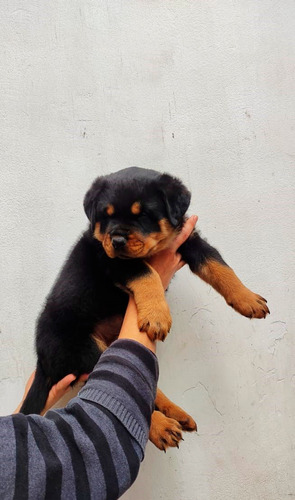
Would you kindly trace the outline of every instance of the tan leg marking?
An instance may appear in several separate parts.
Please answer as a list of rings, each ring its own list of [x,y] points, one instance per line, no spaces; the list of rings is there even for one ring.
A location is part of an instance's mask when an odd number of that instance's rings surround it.
[[[243,315],[250,318],[265,318],[269,311],[264,298],[245,287],[231,268],[216,261],[212,260],[208,260],[200,269],[197,274],[206,282],[208,283],[225,298],[226,302],[238,312]]]
[[[158,448],[166,452],[167,447],[179,447],[179,442],[182,438],[181,427],[179,423],[175,420],[167,417],[159,411],[154,411],[151,418],[151,424],[150,428],[149,437],[150,441]]]
[[[172,322],[169,309],[165,299],[163,287],[159,276],[153,268],[147,264],[150,269],[150,273],[147,275],[132,281],[127,284],[127,288],[133,293],[138,312],[138,322],[140,330],[145,331],[152,340],[160,340],[164,341],[170,329]]]
[[[97,345],[98,349],[101,353],[105,351],[107,348],[108,347],[106,343],[102,340],[93,336],[93,338]]]
[[[158,388],[157,391],[155,402],[156,407],[166,416],[178,421],[184,431],[197,431],[197,425],[193,418],[188,414],[180,407],[175,404],[165,396],[165,394]]]
[[[100,352],[102,352],[108,347],[109,347],[112,342],[117,339],[122,325],[123,319],[122,315],[119,314],[100,321],[95,327],[92,336],[96,343]]]

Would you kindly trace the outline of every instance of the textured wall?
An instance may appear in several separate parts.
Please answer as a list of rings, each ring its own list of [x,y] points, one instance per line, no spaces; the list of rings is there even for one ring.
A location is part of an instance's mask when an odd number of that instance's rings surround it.
[[[25,381],[34,366],[33,341],[35,320],[45,297],[69,249],[87,223],[82,208],[82,196],[95,176],[134,164],[168,171],[181,177],[193,192],[191,212],[199,214],[199,227],[249,287],[267,297],[272,315],[265,320],[248,321],[227,307],[221,296],[182,269],[167,294],[174,318],[173,330],[165,344],[158,347],[161,367],[160,387],[197,419],[200,434],[186,437],[179,450],[169,450],[165,456],[149,444],[138,481],[123,499],[160,500],[286,500],[295,496],[294,423],[295,405],[294,298],[294,272],[292,256],[294,237],[294,120],[295,1],[251,0],[168,0],[141,1],[57,0],[12,0],[0,2],[1,175],[0,182],[0,330],[0,402],[2,415],[13,410],[21,394]]]

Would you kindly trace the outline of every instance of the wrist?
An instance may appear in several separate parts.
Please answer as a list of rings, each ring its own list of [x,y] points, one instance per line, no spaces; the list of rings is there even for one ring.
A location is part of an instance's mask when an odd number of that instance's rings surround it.
[[[121,339],[125,338],[137,341],[155,353],[156,351],[156,342],[151,340],[145,332],[139,330],[138,323],[138,318],[136,305],[133,296],[130,296],[128,304],[121,329],[118,338]]]

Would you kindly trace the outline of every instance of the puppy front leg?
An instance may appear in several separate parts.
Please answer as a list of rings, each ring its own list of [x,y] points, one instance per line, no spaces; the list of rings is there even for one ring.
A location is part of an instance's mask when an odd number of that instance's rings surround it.
[[[265,318],[269,311],[264,298],[248,289],[239,279],[234,272],[224,261],[218,251],[201,238],[197,232],[193,232],[189,239],[180,247],[179,251],[184,259],[188,264],[193,272],[210,285],[225,298],[226,302],[238,312],[243,315],[250,318]]]
[[[171,319],[169,308],[165,299],[163,287],[158,273],[147,263],[143,263],[145,267],[143,273],[128,280],[125,287],[133,294],[138,312],[138,322],[140,330],[145,331],[152,340],[160,340],[164,341],[171,327],[172,320]]]

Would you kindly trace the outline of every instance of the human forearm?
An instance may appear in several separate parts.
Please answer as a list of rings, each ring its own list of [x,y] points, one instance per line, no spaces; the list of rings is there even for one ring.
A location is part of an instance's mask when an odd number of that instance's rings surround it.
[[[130,295],[128,306],[124,318],[124,319],[118,339],[126,339],[135,340],[149,349],[154,353],[156,352],[156,342],[151,340],[146,333],[139,330],[136,305],[133,297]]]
[[[29,497],[38,500],[43,497],[56,498],[82,498],[98,497],[102,500],[106,498],[117,498],[129,487],[136,477],[148,437],[150,417],[153,410],[158,373],[157,359],[153,353],[138,342],[124,339],[115,342],[103,354],[90,376],[87,384],[65,409],[49,411],[45,417],[34,415],[27,416],[20,414],[0,419],[1,448],[0,453],[0,499],[11,498],[14,490],[16,499]]]

